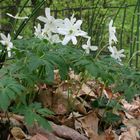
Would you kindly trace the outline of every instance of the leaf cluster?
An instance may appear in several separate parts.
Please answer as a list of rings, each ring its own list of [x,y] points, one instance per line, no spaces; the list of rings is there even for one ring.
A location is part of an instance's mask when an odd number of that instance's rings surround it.
[[[83,79],[88,77],[94,79],[98,80],[106,86],[111,86],[109,85],[115,84],[114,89],[113,87],[114,92],[120,92],[123,98],[127,99],[128,101],[132,100],[134,96],[139,95],[140,85],[140,73],[126,66],[119,65],[113,58],[106,56],[100,56],[99,58],[95,58],[95,55],[92,54],[88,55],[82,50],[80,48],[76,48],[71,46],[66,47],[59,44],[55,45],[56,44],[51,44],[45,40],[41,40],[34,38],[29,39],[15,40],[13,45],[17,47],[14,49],[15,58],[6,61],[3,68],[0,71],[0,98],[1,100],[0,105],[0,109],[4,111],[14,111],[16,107],[18,113],[25,115],[25,119],[28,124],[32,124],[36,121],[42,125],[43,127],[47,126],[49,128],[48,122],[45,123],[44,117],[49,114],[51,114],[49,110],[42,107],[41,104],[34,103],[35,96],[38,94],[36,90],[36,86],[41,83],[54,84],[54,70],[58,69],[60,74],[61,80],[69,80],[69,71],[73,69],[75,73],[79,74],[81,73]],[[106,106],[112,109],[116,101],[111,101],[110,104],[101,103],[99,99],[96,103],[97,107]]]

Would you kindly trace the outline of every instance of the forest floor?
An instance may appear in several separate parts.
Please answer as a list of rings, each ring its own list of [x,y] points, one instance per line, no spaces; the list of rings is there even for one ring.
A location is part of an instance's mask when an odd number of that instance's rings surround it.
[[[32,126],[27,126],[24,121],[24,117],[16,114],[10,114],[8,120],[3,113],[0,114],[1,118],[0,125],[0,140],[140,140],[140,97],[135,97],[133,101],[130,103],[120,97],[123,96],[119,93],[113,93],[110,87],[106,87],[98,81],[94,80],[87,80],[81,83],[80,75],[75,75],[71,72],[69,81],[61,81],[57,73],[55,76],[55,84],[51,85],[42,84],[38,85],[38,95],[36,101],[41,102],[44,107],[48,108],[54,112],[54,115],[46,116],[46,118],[50,123],[52,127],[51,131],[46,130],[37,124],[35,124]],[[102,104],[102,105],[98,103],[99,98],[107,101]],[[117,104],[113,104],[112,100],[113,101],[117,101]],[[107,106],[110,102],[113,105]]]

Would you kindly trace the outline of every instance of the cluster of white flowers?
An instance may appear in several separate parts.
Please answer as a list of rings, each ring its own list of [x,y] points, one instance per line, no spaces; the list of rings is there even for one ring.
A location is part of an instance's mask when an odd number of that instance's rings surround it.
[[[91,51],[95,51],[99,48],[96,46],[91,45],[91,38],[85,31],[81,30],[82,20],[76,20],[76,19],[73,14],[70,18],[65,18],[64,20],[60,19],[55,19],[52,15],[51,17],[50,8],[46,8],[45,11],[45,16],[47,17],[41,16],[40,15],[37,19],[44,23],[43,29],[39,23],[38,24],[38,25],[34,27],[35,29],[34,35],[38,38],[41,39],[46,39],[51,43],[62,43],[62,45],[67,45],[71,40],[74,46],[75,45],[76,45],[78,41],[77,42],[77,37],[83,37],[87,39],[87,43],[82,45],[82,47],[88,55],[90,52]],[[109,24],[109,44],[108,48],[111,53],[111,57],[112,57],[120,62],[121,62],[121,58],[125,57],[124,53],[124,49],[118,50],[117,50],[116,46],[113,45],[117,43],[116,30],[116,29],[117,28],[113,27],[113,20],[111,20]],[[0,42],[3,46],[6,46],[8,57],[11,57],[11,49],[13,48],[13,44],[11,41],[11,37],[9,33],[7,36],[2,33],[0,35],[1,39]],[[19,17],[18,15],[14,16],[8,13],[7,14],[7,15],[13,18],[18,19],[26,19],[29,17]]]
[[[2,40],[0,40],[0,43],[4,46],[6,46],[6,50],[7,50],[8,57],[11,57],[12,54],[11,53],[12,48],[14,47],[12,42],[11,41],[11,37],[9,33],[7,36],[2,33],[0,33],[0,36]],[[27,16],[25,17],[19,17],[17,13],[14,17],[12,14],[8,13],[7,14],[7,15],[15,19],[19,19],[23,20],[29,18]],[[22,39],[22,35],[21,37],[20,35],[16,38],[21,39]]]
[[[120,59],[126,56],[122,53],[124,53],[124,49],[118,50],[117,50],[116,46],[112,45],[117,43],[117,38],[115,34],[116,33],[116,29],[117,28],[113,27],[113,20],[111,20],[109,24],[109,44],[108,48],[111,53],[111,57],[119,61],[119,62],[123,61]]]
[[[64,20],[60,19],[56,19],[52,16],[51,16],[50,12],[50,8],[46,8],[45,11],[45,16],[47,17],[39,16],[38,19],[39,20],[44,23],[44,27],[42,29],[40,24],[34,27],[35,29],[34,35],[40,39],[46,39],[51,43],[62,43],[62,45],[67,45],[71,40],[74,46],[75,45],[76,45],[78,41],[77,42],[77,37],[83,37],[88,39],[87,42],[87,44],[82,45],[82,48],[86,50],[84,51],[87,53],[89,53],[91,49],[91,51],[95,51],[99,48],[96,46],[91,46],[90,39],[92,38],[87,35],[87,32],[81,30],[82,20],[76,20],[76,19],[73,14],[70,18],[65,18]]]
[[[11,57],[11,50],[13,47],[13,43],[11,41],[11,37],[9,33],[6,37],[2,32],[0,35],[0,36],[2,40],[0,40],[0,43],[5,46],[6,46],[7,51],[8,53],[8,57]]]

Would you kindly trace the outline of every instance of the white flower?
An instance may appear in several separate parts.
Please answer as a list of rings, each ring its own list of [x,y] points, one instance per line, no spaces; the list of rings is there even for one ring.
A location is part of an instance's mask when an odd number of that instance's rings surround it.
[[[44,37],[41,27],[41,25],[39,23],[36,28],[36,26],[34,27],[35,29],[34,35],[38,38],[41,39],[45,38]]]
[[[46,22],[50,21],[54,20],[54,17],[50,15],[50,8],[45,8],[45,16],[47,17],[39,16],[38,18],[39,20],[45,23],[48,23]]]
[[[75,19],[73,14],[72,16],[69,20],[68,18],[64,19],[64,23],[63,27],[58,28],[58,33],[62,35],[65,35],[64,40],[63,38],[62,44],[65,45],[71,40],[73,41],[71,42],[75,45],[77,44],[77,40],[76,37],[79,36],[86,36],[87,34],[87,33],[81,30],[80,27],[82,23],[82,20],[77,20],[76,22],[76,17]]]
[[[9,33],[7,37],[2,33],[0,35],[2,39],[1,41],[0,39],[0,43],[5,46],[7,47],[8,57],[11,57],[11,50],[13,47],[13,43],[11,41],[11,37]]]
[[[85,49],[86,53],[89,54],[91,49],[92,52],[93,51],[95,51],[99,48],[96,46],[91,46],[91,42],[90,39],[91,39],[90,37],[87,41],[87,44],[82,45],[82,48]]]
[[[122,61],[121,58],[125,57],[124,53],[123,55],[124,49],[122,49],[118,51],[116,47],[114,45],[113,47],[109,46],[108,48],[111,53],[112,53],[111,56],[113,58],[121,62]]]
[[[54,17],[50,15],[50,8],[45,8],[45,16],[47,17],[39,16],[38,18],[39,20],[45,23],[44,30],[44,32],[50,32],[57,33],[57,30],[58,26],[62,26],[63,22],[63,20],[59,19],[55,19]]]
[[[15,19],[24,19],[22,20],[29,18],[27,16],[23,17],[19,17],[17,13],[14,17],[12,14],[8,13],[6,13],[7,15]]]
[[[53,44],[54,43],[60,43],[61,41],[58,34],[53,34],[55,35],[49,34],[48,33],[48,37],[46,37],[46,38],[49,42]]]
[[[109,24],[109,46],[111,46],[114,40],[115,43],[117,43],[117,39],[115,35],[116,31],[116,27],[111,26],[113,25],[113,20],[111,20]]]
[[[45,35],[53,34],[51,33],[54,32],[52,33],[57,32],[57,28],[56,25],[53,29],[53,25],[49,24],[45,24],[43,30],[42,28],[42,33]]]
[[[18,39],[22,39],[24,37],[20,35],[17,36]]]

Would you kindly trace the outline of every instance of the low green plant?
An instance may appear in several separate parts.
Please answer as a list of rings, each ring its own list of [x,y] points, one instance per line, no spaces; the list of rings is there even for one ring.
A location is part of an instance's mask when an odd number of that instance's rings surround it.
[[[50,129],[49,122],[44,118],[54,113],[48,109],[43,107],[40,103],[35,102],[35,98],[38,93],[36,88],[38,84],[43,83],[51,85],[54,84],[54,70],[59,70],[61,80],[69,80],[69,71],[72,70],[77,74],[86,75],[90,78],[97,80],[104,84],[106,88],[111,85],[116,85],[112,89],[114,93],[118,92],[121,94],[121,98],[125,98],[127,101],[131,101],[135,96],[139,95],[140,85],[140,72],[132,69],[126,66],[121,63],[122,51],[118,51],[111,46],[112,42],[116,40],[112,37],[110,41],[109,49],[111,53],[111,57],[108,55],[99,55],[101,51],[97,52],[89,53],[91,51],[96,51],[97,46],[93,46],[89,43],[90,39],[85,32],[80,29],[77,24],[79,23],[81,26],[81,21],[76,22],[76,19],[72,16],[70,22],[67,18],[64,21],[69,23],[68,30],[72,31],[67,34],[67,30],[63,31],[60,27],[61,39],[65,35],[64,41],[59,42],[55,32],[51,32],[47,34],[49,28],[45,27],[50,24],[46,22],[43,30],[40,25],[36,28],[36,37],[32,37],[27,39],[17,39],[13,40],[12,45],[10,40],[3,40],[1,48],[4,48],[4,53],[11,57],[10,58],[6,57],[6,59],[2,64],[3,66],[0,70],[0,110],[4,112],[15,112],[24,115],[27,124],[31,125],[37,122],[45,128]],[[116,109],[120,109],[121,105],[114,100],[105,99],[101,97],[101,98],[95,100],[92,104],[93,107],[106,108],[107,111],[104,117],[107,118],[107,122],[110,123],[119,119],[119,117],[112,113],[113,110],[116,106]],[[82,49],[74,46],[76,42],[76,37],[81,35],[85,35],[88,40],[87,44],[81,48],[84,48]],[[46,20],[50,19],[55,21],[55,19],[49,15]],[[68,41],[72,40],[73,45],[68,45]],[[42,22],[45,18],[39,17]],[[62,26],[66,26],[64,22]],[[12,53],[13,59],[11,56],[11,49]],[[114,27],[112,27],[114,32],[115,32]],[[44,29],[48,29],[45,31],[44,33]],[[71,33],[71,39],[69,36]],[[75,27],[73,27],[73,23]],[[54,35],[55,37],[53,41]]]

